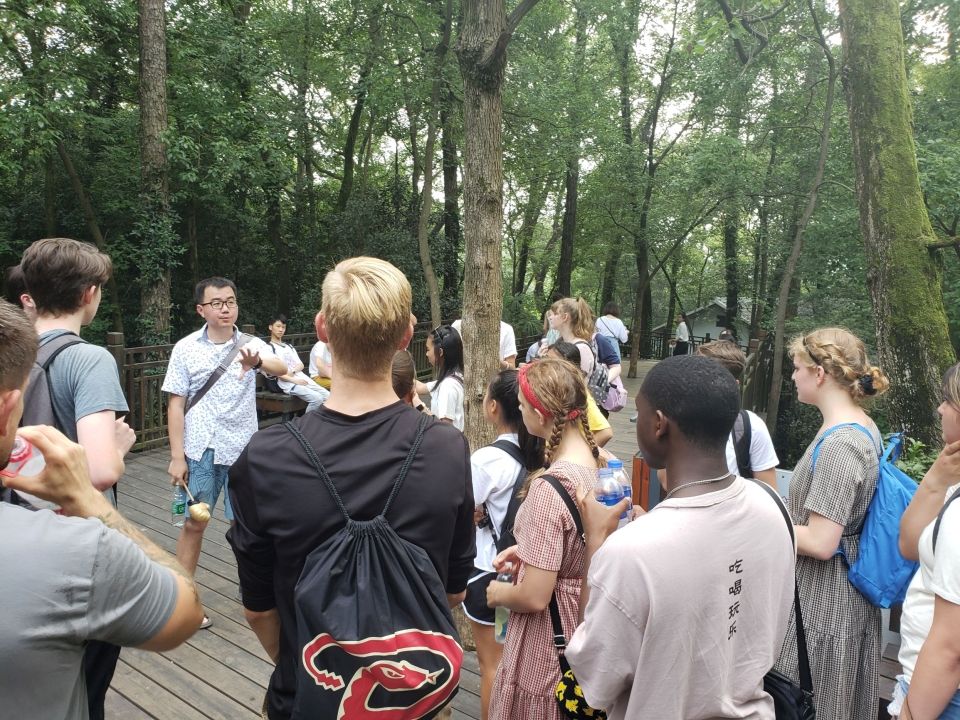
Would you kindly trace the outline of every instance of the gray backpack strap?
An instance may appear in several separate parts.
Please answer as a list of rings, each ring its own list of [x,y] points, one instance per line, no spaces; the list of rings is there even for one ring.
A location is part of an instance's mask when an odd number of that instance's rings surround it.
[[[187,400],[184,411],[184,415],[199,402],[224,374],[239,352],[253,337],[245,333],[241,333],[230,350],[218,366],[213,371],[199,391]]]

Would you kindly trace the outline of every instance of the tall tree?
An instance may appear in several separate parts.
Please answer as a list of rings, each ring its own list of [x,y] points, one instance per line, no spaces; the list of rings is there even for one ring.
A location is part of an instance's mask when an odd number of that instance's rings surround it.
[[[166,85],[167,81],[165,11],[163,0],[138,0],[138,25],[140,45],[140,144],[142,216],[140,220],[141,320],[143,340],[147,342],[167,343],[170,338],[171,268],[176,255],[176,237],[170,212],[167,153],[163,135],[167,129]]]
[[[472,448],[480,447],[489,439],[490,429],[483,417],[482,402],[487,380],[498,367],[498,343],[502,296],[501,254],[503,215],[502,109],[501,93],[506,62],[506,49],[521,20],[534,8],[539,0],[521,0],[507,18],[504,0],[461,0],[461,29],[456,49],[464,84],[464,237],[465,246],[463,335],[465,347],[465,434]]]
[[[910,96],[907,83],[899,6],[896,0],[839,0],[840,23],[860,222],[868,263],[867,277],[874,313],[880,363],[891,379],[890,417],[894,427],[906,427],[919,439],[934,446],[940,440],[936,411],[942,374],[954,360],[940,287],[940,271],[928,248],[935,240],[921,190],[911,120]]]

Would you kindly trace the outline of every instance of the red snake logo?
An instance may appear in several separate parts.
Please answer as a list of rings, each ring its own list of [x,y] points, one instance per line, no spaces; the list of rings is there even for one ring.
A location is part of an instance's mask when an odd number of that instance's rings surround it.
[[[377,720],[416,720],[443,706],[458,688],[463,651],[456,639],[442,633],[410,629],[386,636],[354,641],[337,641],[326,632],[318,635],[302,649],[303,666],[321,690],[342,692],[336,720],[358,720],[371,717]],[[346,659],[340,653],[362,662],[348,679],[331,669],[331,665],[343,666]],[[372,705],[371,700],[379,687],[389,693],[390,706]],[[419,664],[430,664],[429,670]]]

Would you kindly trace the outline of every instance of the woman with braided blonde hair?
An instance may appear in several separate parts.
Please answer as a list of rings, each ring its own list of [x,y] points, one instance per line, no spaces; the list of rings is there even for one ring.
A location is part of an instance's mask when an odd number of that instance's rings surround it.
[[[490,714],[491,720],[563,720],[554,694],[560,673],[549,609],[551,598],[555,593],[565,637],[569,638],[577,624],[579,597],[585,558],[584,542],[562,497],[545,478],[546,473],[558,479],[575,504],[579,492],[591,491],[596,484],[598,468],[605,464],[586,422],[587,389],[579,368],[563,360],[548,357],[520,368],[518,375],[520,410],[528,433],[545,439],[545,470],[533,473],[527,481],[526,496],[516,516],[514,531],[518,545],[499,554],[493,565],[500,572],[508,561],[520,567],[514,568],[516,583],[491,582],[486,592],[489,607],[503,606],[511,610],[503,656],[492,691]]]
[[[795,368],[792,376],[800,402],[816,406],[823,416],[822,426],[795,468],[790,488],[789,509],[795,527],[798,558],[796,571],[818,716],[835,720],[871,720],[877,713],[881,639],[880,612],[847,581],[848,566],[857,559],[861,528],[877,482],[882,441],[877,426],[861,406],[864,401],[885,391],[890,384],[884,372],[869,363],[863,341],[843,328],[823,328],[795,338],[788,348]],[[793,616],[776,669],[798,680],[795,620]]]

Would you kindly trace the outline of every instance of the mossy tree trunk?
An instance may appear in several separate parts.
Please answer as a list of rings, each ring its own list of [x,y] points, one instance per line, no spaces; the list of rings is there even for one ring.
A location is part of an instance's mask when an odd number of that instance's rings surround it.
[[[840,22],[844,54],[844,68],[861,225],[868,265],[868,281],[875,318],[880,364],[891,380],[890,420],[895,427],[906,427],[915,438],[934,445],[940,442],[936,411],[942,374],[956,359],[950,343],[940,284],[940,270],[928,247],[935,239],[921,193],[912,128],[899,9],[897,0],[839,0]]]

